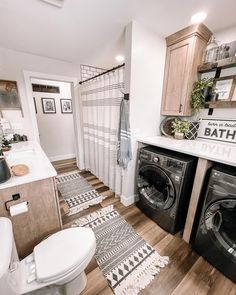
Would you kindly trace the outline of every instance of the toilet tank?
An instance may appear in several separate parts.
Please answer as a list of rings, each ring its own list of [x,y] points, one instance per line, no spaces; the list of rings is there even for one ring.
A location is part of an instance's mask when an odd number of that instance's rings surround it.
[[[14,242],[12,226],[10,219],[4,217],[0,217],[0,263],[0,279],[8,272],[9,266],[11,262],[13,251],[14,246]]]
[[[5,217],[0,217],[0,294],[9,295],[15,295],[22,294],[18,291],[19,287],[19,271],[11,271],[13,270],[13,266],[17,266],[16,269],[19,270],[18,265],[19,260],[18,255],[16,249],[11,220]]]

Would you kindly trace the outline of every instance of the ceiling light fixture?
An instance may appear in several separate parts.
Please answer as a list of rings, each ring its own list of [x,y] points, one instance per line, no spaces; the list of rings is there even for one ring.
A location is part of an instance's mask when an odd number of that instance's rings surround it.
[[[124,56],[122,55],[118,55],[115,57],[116,61],[121,62],[125,61],[124,60]]]
[[[62,8],[64,3],[64,0],[42,0],[40,1],[45,2],[53,6],[60,8]]]
[[[200,23],[204,21],[206,19],[207,15],[207,13],[205,12],[199,12],[195,14],[191,17],[191,23],[194,24]]]

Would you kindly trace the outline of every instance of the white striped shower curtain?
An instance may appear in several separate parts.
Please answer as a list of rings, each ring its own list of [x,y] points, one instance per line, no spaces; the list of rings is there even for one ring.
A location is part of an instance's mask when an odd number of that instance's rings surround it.
[[[90,171],[102,181],[114,192],[118,195],[121,195],[122,185],[122,169],[117,164],[118,132],[120,113],[120,105],[123,95],[120,90],[124,88],[124,69],[123,67],[103,75],[93,80],[83,83],[80,90],[80,103],[82,107],[82,129],[84,148],[84,157],[85,169]]]

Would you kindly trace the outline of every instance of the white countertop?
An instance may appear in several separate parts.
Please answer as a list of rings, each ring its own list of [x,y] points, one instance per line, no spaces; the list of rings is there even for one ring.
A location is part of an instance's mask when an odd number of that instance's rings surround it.
[[[236,167],[236,144],[224,143],[219,142],[200,139],[194,140],[177,140],[173,138],[169,138],[164,136],[156,136],[154,137],[150,137],[138,138],[139,142],[151,145],[176,151],[191,155],[202,158],[210,160],[215,162],[222,163]]]
[[[8,152],[4,153],[8,164],[10,167],[17,164],[26,164],[29,168],[29,173],[24,176],[12,176],[9,180],[5,182],[0,184],[0,189],[3,189],[36,181],[56,176],[57,172],[56,171],[47,157],[41,147],[37,142],[31,141],[26,141],[28,142],[23,142],[12,144],[12,149]]]

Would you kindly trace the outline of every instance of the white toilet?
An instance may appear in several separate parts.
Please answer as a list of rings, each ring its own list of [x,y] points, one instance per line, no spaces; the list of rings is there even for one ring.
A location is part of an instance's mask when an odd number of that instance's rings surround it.
[[[79,295],[85,287],[87,282],[84,270],[94,255],[96,247],[96,243],[95,236],[92,230],[88,228],[76,227],[63,230],[52,235],[37,245],[31,254],[21,261],[19,261],[13,234],[12,225],[10,219],[4,217],[0,217],[0,294],[7,295],[15,295],[28,294],[37,295],[41,294],[46,295]]]

